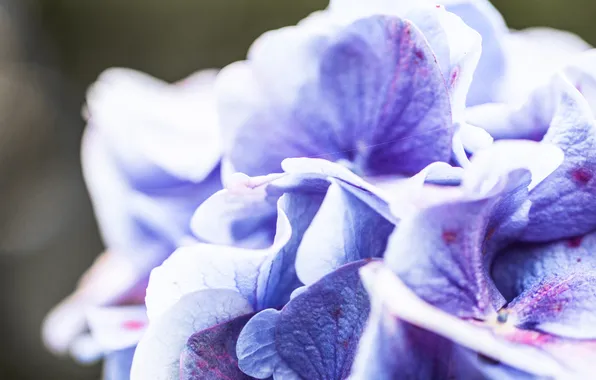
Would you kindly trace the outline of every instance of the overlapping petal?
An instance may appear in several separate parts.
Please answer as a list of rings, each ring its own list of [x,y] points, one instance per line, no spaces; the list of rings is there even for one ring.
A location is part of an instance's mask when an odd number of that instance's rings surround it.
[[[298,158],[283,160],[282,167],[285,173],[273,174],[260,177],[249,177],[238,173],[228,181],[227,188],[215,194],[199,207],[192,219],[192,230],[200,240],[216,244],[252,247],[264,247],[270,244],[275,233],[276,201],[285,193],[319,194],[323,197],[332,181],[336,180],[337,184],[392,222],[396,221],[389,210],[387,195],[384,191],[359,177],[343,166],[323,159]],[[219,224],[213,223],[214,218]]]
[[[594,159],[593,155],[596,132],[594,117],[586,100],[568,80],[561,76],[556,76],[549,85],[536,90],[525,105],[519,109],[507,112],[507,106],[492,105],[481,118],[480,113],[484,106],[474,111],[475,124],[484,127],[497,137],[531,139],[557,145],[565,154],[565,160],[555,173],[543,182],[530,193],[532,208],[530,212],[530,223],[522,238],[527,241],[547,241],[584,234],[592,230],[596,227],[591,208],[594,203],[593,187]],[[498,119],[489,119],[498,112],[503,115]]]
[[[399,280],[388,268],[376,264],[366,268],[362,273],[364,282],[373,300],[384,306],[376,309],[383,314],[371,318],[365,334],[374,334],[373,330],[378,328],[376,324],[383,319],[398,319],[405,323],[448,339],[453,343],[474,351],[499,363],[518,369],[527,375],[517,374],[511,377],[511,369],[500,365],[496,368],[487,368],[477,361],[484,360],[477,356],[474,366],[484,372],[485,376],[492,374],[491,378],[507,378],[508,374],[510,378],[530,377],[563,378],[580,378],[589,376],[590,364],[595,353],[593,340],[580,341],[555,337],[539,332],[517,329],[509,325],[493,324],[462,320],[431,306],[420,299]],[[402,361],[384,362],[383,357],[369,363],[381,367],[385,371],[392,371]],[[362,346],[359,350],[359,355],[373,359],[368,346]],[[361,374],[366,368],[366,362],[360,362],[362,366],[359,370]]]
[[[199,244],[179,249],[161,266],[152,272],[146,300],[149,316],[152,320],[156,319],[180,298],[186,294],[206,289],[229,289],[239,293],[257,310],[269,307],[281,307],[288,301],[293,290],[302,285],[295,273],[294,264],[297,250],[303,235],[322,202],[322,195],[286,194],[278,200],[278,218],[275,241],[270,247],[263,249],[252,249],[238,248],[220,245]]]
[[[417,207],[412,210],[411,215],[401,218],[399,226],[390,238],[385,258],[388,265],[422,298],[432,304],[461,317],[481,318],[499,309],[505,302],[491,281],[488,268],[497,250],[521,235],[526,227],[529,208],[527,187],[532,185],[530,175],[535,174],[537,180],[543,179],[557,168],[562,157],[557,147],[528,142],[501,142],[475,156],[470,167],[464,173],[462,184],[458,187],[422,189],[410,197]],[[530,152],[534,153],[533,159],[540,157],[545,158],[536,166],[519,158]],[[510,160],[499,160],[502,153],[510,153]]]

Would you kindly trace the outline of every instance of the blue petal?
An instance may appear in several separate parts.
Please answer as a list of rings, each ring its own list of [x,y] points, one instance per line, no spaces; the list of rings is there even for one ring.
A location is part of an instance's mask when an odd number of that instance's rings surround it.
[[[184,83],[170,85],[143,73],[128,69],[112,68],[103,72],[87,93],[87,110],[89,129],[93,129],[105,139],[110,155],[117,163],[118,169],[133,188],[145,190],[163,189],[179,182],[188,181],[198,183],[205,179],[218,164],[221,156],[221,142],[217,120],[213,87],[216,75],[216,71],[203,71],[186,78]]]
[[[180,362],[180,380],[187,380],[201,379],[208,380],[227,380],[231,379],[240,380],[250,380],[251,378],[243,373],[238,367],[238,363],[236,353],[236,342],[241,330],[248,321],[255,314],[247,314],[234,319],[193,334],[189,339],[181,355]]]
[[[289,373],[290,371],[277,352],[276,343],[276,328],[279,321],[279,311],[274,309],[267,309],[260,312],[250,320],[238,339],[237,350],[237,355],[240,359],[239,366],[242,371],[249,374],[255,378],[262,379],[278,374],[282,371]]]
[[[248,323],[238,339],[237,350],[240,367],[251,376],[266,376],[277,371],[293,373],[301,378],[310,379],[342,379],[348,377],[355,352],[369,309],[368,297],[359,279],[358,270],[367,260],[349,264],[326,276],[293,299],[277,314],[273,311],[263,311],[267,314],[259,319],[259,314]],[[268,370],[264,373],[259,371],[260,365],[267,366]],[[260,334],[264,326],[269,326],[266,333]],[[271,323],[275,323],[274,338],[272,334]],[[271,354],[274,359],[263,359]],[[257,351],[258,355],[251,355]]]
[[[259,304],[260,308],[271,307],[281,307],[288,301],[292,292],[298,287],[302,285],[296,274],[295,264],[298,247],[306,230],[309,226],[324,199],[319,195],[308,194],[299,196],[297,195],[289,196],[283,200],[285,204],[284,207],[292,225],[293,229],[292,237],[286,246],[270,261],[266,261],[264,266],[260,269],[262,274],[259,279],[263,293],[259,296],[260,300]]]
[[[512,301],[506,307],[518,326],[528,326],[548,333],[583,338],[596,338],[596,289],[594,285],[596,278],[596,258],[593,253],[596,242],[596,235],[591,234],[553,243],[531,244],[518,244],[508,248],[496,258],[492,271],[497,286],[507,299]]]
[[[394,224],[390,222],[337,183],[330,185],[322,205],[305,234],[299,247],[296,262],[296,271],[301,281],[308,286],[345,264],[367,258],[382,257],[386,247],[388,237],[394,228]]]
[[[437,63],[423,36],[408,22],[397,18],[376,16],[358,21],[342,29],[334,35],[320,54],[313,54],[311,58],[316,60],[317,74],[303,85],[296,101],[281,105],[266,101],[253,106],[250,116],[235,121],[241,124],[227,129],[234,131],[229,151],[233,167],[252,176],[277,171],[282,160],[288,157],[322,157],[332,160],[348,160],[357,170],[370,174],[414,173],[435,160],[449,160],[452,134],[449,96]],[[222,80],[237,80],[233,75],[223,75]],[[285,76],[293,76],[298,74],[284,71]]]

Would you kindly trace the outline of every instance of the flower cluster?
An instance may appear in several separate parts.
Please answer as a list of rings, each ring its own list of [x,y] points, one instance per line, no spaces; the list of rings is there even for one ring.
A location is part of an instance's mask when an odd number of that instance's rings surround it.
[[[130,71],[108,71],[91,89],[88,98],[88,127],[83,146],[85,173],[108,250],[76,292],[48,317],[43,334],[52,349],[84,359],[106,355],[106,379],[157,379],[426,379],[591,378],[596,352],[596,241],[596,54],[579,37],[545,28],[510,32],[499,13],[486,0],[445,0],[441,5],[421,0],[331,0],[329,7],[292,26],[265,33],[250,48],[247,59],[216,72],[200,73],[177,85],[166,85]]]

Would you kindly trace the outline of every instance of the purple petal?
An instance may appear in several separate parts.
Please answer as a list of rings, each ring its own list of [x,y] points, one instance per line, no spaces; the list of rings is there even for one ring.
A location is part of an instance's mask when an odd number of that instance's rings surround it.
[[[236,354],[236,341],[242,329],[254,313],[238,317],[227,322],[217,325],[196,333],[190,337],[181,355],[180,362],[180,380],[187,380],[199,379],[210,380],[227,380],[231,379],[244,380],[248,380],[252,378],[243,373],[238,367],[238,362]]]
[[[373,17],[353,23],[340,34],[326,52],[321,63],[321,92],[324,98],[333,100],[333,107],[342,128],[336,132],[341,136],[348,135],[352,139],[339,148],[350,150],[346,158],[369,175],[377,175],[401,173],[412,175],[434,161],[446,161],[449,156],[452,132],[449,100],[441,74],[432,52],[419,31],[408,22],[389,17]],[[362,99],[373,99],[370,104],[362,103]],[[361,103],[362,107],[354,107],[354,101]]]
[[[596,289],[593,285],[596,281],[596,257],[592,254],[596,245],[596,235],[592,234],[581,237],[577,237],[553,243],[531,244],[517,244],[506,249],[496,258],[492,271],[497,286],[508,300],[512,300],[507,309],[518,326],[528,326],[552,334],[583,338],[596,338]]]
[[[258,376],[252,370],[265,367],[269,369],[269,373],[259,372],[258,377],[263,378],[279,371],[289,372],[300,378],[311,379],[315,378],[334,379],[346,378],[350,371],[355,352],[369,309],[368,299],[359,279],[358,271],[367,261],[359,261],[342,267],[309,287],[291,300],[278,314],[268,310],[263,311],[248,323],[240,335],[237,347],[240,367],[251,376]],[[267,334],[258,334],[263,330],[264,320],[258,318],[261,313],[268,313],[266,320],[275,323],[275,330],[269,329]],[[260,349],[270,355],[251,355]]]
[[[288,157],[321,157],[333,160],[348,160],[357,170],[373,175],[377,174],[414,173],[433,161],[449,159],[452,133],[449,98],[438,64],[420,32],[408,22],[396,18],[376,16],[358,21],[342,29],[328,41],[320,54],[313,54],[311,59],[317,60],[318,73],[305,82],[296,101],[282,105],[266,101],[253,106],[250,115],[237,122],[241,125],[230,129],[234,130],[230,155],[232,164],[235,169],[251,175],[257,175],[277,171],[282,160]],[[223,78],[231,81],[235,76],[230,75]]]

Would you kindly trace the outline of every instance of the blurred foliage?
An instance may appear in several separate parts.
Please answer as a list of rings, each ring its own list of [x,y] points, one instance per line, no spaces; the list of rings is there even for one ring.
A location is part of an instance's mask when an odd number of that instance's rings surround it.
[[[86,88],[105,68],[116,66],[131,67],[170,81],[179,79],[199,69],[222,66],[244,57],[249,46],[264,31],[293,24],[311,12],[325,7],[327,0],[0,0],[0,8],[10,5],[7,12],[0,13],[0,189],[2,197],[0,224],[1,250],[6,246],[29,251],[27,255],[0,256],[0,280],[3,308],[0,334],[3,338],[0,360],[0,380],[47,379],[99,379],[99,367],[81,368],[67,359],[55,359],[40,346],[39,327],[43,314],[74,288],[77,279],[101,249],[94,221],[81,177],[78,156],[80,134],[84,126],[79,115]],[[596,44],[596,0],[494,0],[494,4],[502,11],[510,27],[518,29],[530,26],[550,26],[575,32],[592,44]],[[27,13],[18,12],[19,4]],[[11,119],[1,117],[5,112]]]

